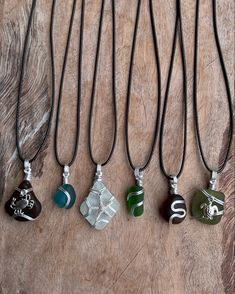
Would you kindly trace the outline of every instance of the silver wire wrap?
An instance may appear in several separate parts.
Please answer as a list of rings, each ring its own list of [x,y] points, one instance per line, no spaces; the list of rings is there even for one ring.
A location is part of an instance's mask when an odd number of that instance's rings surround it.
[[[24,163],[24,179],[30,182],[32,181],[32,171],[30,162],[27,160],[25,160]]]
[[[70,175],[69,168],[70,167],[66,165],[64,166],[63,175],[63,184],[67,184],[70,182],[68,180]]]
[[[97,164],[96,174],[95,175],[95,179],[99,181],[102,181],[102,166],[99,164]]]
[[[171,177],[169,181],[170,181],[170,194],[174,195],[178,194],[178,180],[176,176],[169,176]]]
[[[134,174],[136,181],[137,185],[142,187],[143,185],[143,171],[139,171],[141,170],[139,168],[135,168],[134,173]]]
[[[212,171],[211,180],[210,178],[209,185],[209,189],[214,190],[216,190],[217,181],[218,173],[216,171]]]

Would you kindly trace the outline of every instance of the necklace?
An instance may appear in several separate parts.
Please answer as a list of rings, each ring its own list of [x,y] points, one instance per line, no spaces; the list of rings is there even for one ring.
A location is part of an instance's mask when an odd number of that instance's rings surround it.
[[[77,0],[74,0],[73,3],[71,14],[66,46],[64,56],[62,71],[60,80],[60,84],[58,98],[58,105],[56,119],[55,134],[54,139],[55,153],[55,157],[57,162],[63,169],[63,184],[59,187],[54,195],[54,202],[61,208],[70,209],[74,204],[76,199],[76,195],[75,191],[73,187],[69,182],[70,168],[74,162],[76,158],[78,148],[80,128],[80,111],[81,89],[81,78],[82,58],[83,36],[84,14],[84,0],[82,0],[81,5],[80,28],[79,56],[78,61],[78,80],[77,103],[77,110],[76,131],[75,140],[72,155],[70,161],[65,164],[61,160],[59,156],[58,147],[58,140],[59,122],[61,107],[63,87],[69,49],[73,26]],[[56,0],[54,0],[52,5],[51,24],[51,39],[53,45],[53,34],[54,20],[55,8]],[[53,73],[54,71],[54,46],[52,46],[53,66]],[[53,84],[53,94],[55,91],[55,78]]]
[[[86,198],[82,203],[80,207],[80,212],[84,217],[95,229],[100,230],[104,229],[114,216],[119,208],[119,203],[109,190],[105,186],[102,179],[102,167],[106,165],[110,160],[112,156],[116,144],[117,122],[116,96],[115,81],[115,42],[116,38],[115,33],[115,0],[112,0],[112,46],[113,44],[112,53],[112,92],[113,100],[114,122],[114,133],[112,145],[110,152],[108,155],[106,160],[102,163],[98,163],[95,159],[92,152],[91,136],[92,122],[96,84],[98,63],[101,39],[104,9],[105,2],[106,1],[102,0],[101,5],[99,24],[97,45],[96,52],[91,98],[90,114],[89,119],[89,152],[92,163],[97,166],[95,176],[94,182],[89,194]]]
[[[160,130],[159,150],[160,166],[161,170],[165,177],[169,180],[170,188],[170,196],[165,203],[163,213],[164,218],[170,223],[175,224],[181,223],[185,219],[187,212],[185,202],[183,197],[178,194],[177,187],[178,178],[180,177],[183,171],[185,160],[186,151],[187,135],[187,80],[186,65],[184,44],[183,37],[182,25],[181,16],[181,6],[180,0],[176,0],[176,16],[174,32],[172,48],[170,63],[168,74],[164,103],[163,108],[162,120]],[[168,174],[165,168],[163,156],[163,149],[164,145],[163,141],[164,133],[164,128],[166,116],[167,106],[170,86],[171,80],[176,49],[177,33],[178,33],[180,49],[182,65],[183,81],[183,93],[184,115],[183,143],[183,151],[182,158],[178,174],[173,176]]]
[[[129,116],[130,100],[131,92],[132,76],[134,59],[136,44],[136,40],[138,28],[140,13],[141,4],[141,0],[138,0],[135,23],[132,45],[129,72],[127,92],[126,106],[125,125],[125,140],[126,144],[127,156],[130,166],[133,169],[136,182],[136,185],[128,188],[127,195],[127,205],[128,209],[132,216],[137,217],[141,216],[144,211],[144,199],[143,176],[143,172],[148,166],[152,158],[156,142],[159,124],[160,110],[161,81],[160,65],[159,58],[157,38],[155,28],[155,23],[153,11],[152,0],[149,0],[149,9],[152,35],[154,47],[155,57],[156,66],[158,75],[157,80],[158,88],[157,92],[158,104],[155,127],[151,148],[146,161],[142,167],[136,167],[133,163],[130,152],[129,143],[129,138],[128,133],[129,129],[128,124],[129,120]]]
[[[21,183],[15,190],[13,194],[10,198],[5,205],[5,209],[8,214],[16,220],[21,221],[30,221],[34,220],[38,217],[41,212],[41,204],[34,193],[32,185],[31,186],[32,176],[31,163],[37,158],[41,150],[45,143],[49,133],[53,111],[54,103],[54,98],[52,94],[50,110],[46,130],[40,145],[34,155],[31,159],[26,158],[22,151],[20,143],[20,136],[19,132],[20,126],[19,119],[20,121],[20,105],[21,101],[23,84],[25,67],[25,63],[27,58],[27,54],[26,54],[29,42],[30,31],[36,6],[36,0],[33,0],[29,16],[25,39],[23,49],[23,53],[20,68],[20,75],[18,92],[17,97],[16,120],[16,145],[19,158],[24,164],[24,179]]]
[[[216,171],[212,170],[209,166],[207,162],[204,154],[200,135],[198,118],[197,95],[197,69],[198,51],[198,47],[199,5],[201,1],[197,0],[196,5],[195,33],[194,54],[194,74],[193,89],[194,115],[196,134],[199,150],[203,163],[207,170],[211,173],[211,177],[208,188],[197,191],[194,195],[192,202],[192,213],[194,217],[198,220],[203,223],[212,225],[219,223],[222,217],[224,210],[224,201],[225,197],[223,193],[216,190],[217,177],[224,169],[227,163],[232,141],[233,131],[233,117],[232,102],[228,79],[222,52],[218,35],[217,25],[216,10],[216,1],[212,0],[213,18],[213,26],[216,45],[221,66],[226,90],[229,111],[229,115],[230,123],[228,141],[227,145],[225,149],[225,154],[224,159],[222,163]]]

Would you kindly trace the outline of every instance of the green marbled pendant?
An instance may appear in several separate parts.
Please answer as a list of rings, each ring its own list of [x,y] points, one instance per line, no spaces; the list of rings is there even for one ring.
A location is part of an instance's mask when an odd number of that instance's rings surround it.
[[[127,194],[127,206],[132,216],[137,217],[141,216],[143,214],[144,210],[144,190],[142,186],[140,186],[136,185],[129,188]]]
[[[76,194],[74,189],[72,185],[68,184],[63,184],[63,185],[59,187],[55,194],[53,198],[54,202],[61,208],[69,209],[74,205],[76,198]]]
[[[192,215],[198,220],[203,223],[211,225],[214,225],[219,223],[223,215],[224,209],[224,200],[225,198],[224,193],[209,189],[203,189],[205,190],[200,190],[195,193],[192,200]]]

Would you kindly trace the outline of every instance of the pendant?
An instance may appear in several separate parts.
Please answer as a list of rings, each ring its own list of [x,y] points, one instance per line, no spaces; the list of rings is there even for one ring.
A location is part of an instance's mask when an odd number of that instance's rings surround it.
[[[76,194],[74,189],[73,186],[69,184],[68,179],[70,174],[69,171],[69,166],[64,166],[63,177],[63,185],[62,185],[59,187],[54,195],[53,199],[54,201],[60,209],[61,208],[69,209],[74,205],[76,198]]]
[[[24,175],[25,173],[24,179],[19,186],[15,190],[13,194],[10,199],[6,202],[5,207],[6,212],[12,217],[16,220],[24,222],[31,221],[35,220],[41,212],[41,204],[34,193],[31,183],[32,178],[31,167],[30,163],[26,160],[24,163]]]
[[[215,190],[216,188],[216,184],[218,173],[213,171],[212,176],[210,182],[209,188],[197,191],[195,193],[192,200],[192,215],[199,221],[206,224],[213,225],[218,224],[220,221],[223,215],[224,211],[224,205],[225,195],[221,192]]]
[[[144,197],[143,178],[143,172],[141,172],[137,167],[134,172],[135,177],[136,181],[136,185],[128,188],[127,195],[127,207],[129,211],[133,217],[138,217],[142,215],[144,211]]]
[[[101,165],[97,165],[97,169],[94,182],[89,194],[83,202],[80,207],[80,211],[84,218],[89,222],[91,226],[98,230],[101,230],[105,228],[107,224],[109,224],[119,208],[119,203],[109,190],[107,189],[102,180],[102,176]]]
[[[170,223],[171,224],[177,224],[181,223],[185,219],[187,214],[187,210],[184,198],[180,195],[178,194],[177,187],[178,180],[176,176],[172,176],[170,180],[170,185],[171,189],[170,190],[170,194],[168,198],[164,204],[163,211],[163,215],[166,221]]]

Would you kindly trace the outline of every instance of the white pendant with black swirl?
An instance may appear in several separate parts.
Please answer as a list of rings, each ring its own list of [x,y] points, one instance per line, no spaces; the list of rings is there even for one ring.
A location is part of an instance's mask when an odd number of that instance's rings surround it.
[[[164,212],[164,217],[166,220],[167,221],[172,224],[178,224],[182,222],[185,218],[187,214],[187,210],[184,198],[180,195],[176,194],[170,194],[169,197],[165,203],[163,214]]]

